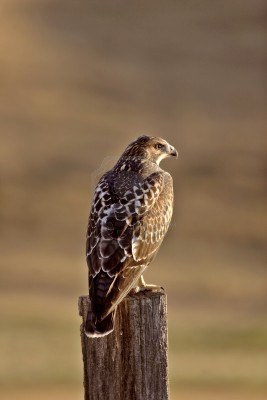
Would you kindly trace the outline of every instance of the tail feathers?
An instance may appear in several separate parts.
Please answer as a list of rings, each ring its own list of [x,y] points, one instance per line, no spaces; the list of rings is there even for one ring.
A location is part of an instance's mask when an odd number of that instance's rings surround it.
[[[114,312],[113,312],[109,314],[102,320],[98,320],[96,316],[93,312],[89,310],[87,317],[87,319],[85,325],[85,333],[87,337],[94,338],[102,337],[107,335],[113,331],[114,327]]]

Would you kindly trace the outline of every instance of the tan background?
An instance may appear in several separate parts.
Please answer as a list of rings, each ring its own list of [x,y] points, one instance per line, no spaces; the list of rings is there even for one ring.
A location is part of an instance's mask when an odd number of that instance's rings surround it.
[[[159,255],[146,275],[147,280],[164,286],[168,294],[169,314],[171,399],[242,399],[259,400],[267,397],[267,289],[266,240],[267,221],[266,72],[266,31],[267,23],[265,1],[253,0],[153,1],[138,1],[2,0],[0,6],[0,83],[1,91],[0,114],[0,186],[1,272],[0,369],[1,399],[82,399],[82,378],[77,297],[87,291],[87,274],[84,256],[85,231],[95,176],[120,155],[130,140],[143,133],[163,136],[179,150],[180,160],[164,161],[164,167],[173,174],[175,186],[175,211],[172,226]]]

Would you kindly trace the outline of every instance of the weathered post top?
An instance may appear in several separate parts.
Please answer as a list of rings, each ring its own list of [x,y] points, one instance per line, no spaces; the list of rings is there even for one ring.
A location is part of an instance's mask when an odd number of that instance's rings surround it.
[[[84,323],[87,313],[89,301],[88,296],[80,296],[79,301],[79,312],[83,319],[81,327],[81,336],[84,370],[84,380],[85,400],[169,400],[168,390],[167,321],[166,294],[162,291],[145,291],[133,295],[129,295],[119,304],[116,315],[114,331],[108,335],[100,338],[88,338],[84,332]]]

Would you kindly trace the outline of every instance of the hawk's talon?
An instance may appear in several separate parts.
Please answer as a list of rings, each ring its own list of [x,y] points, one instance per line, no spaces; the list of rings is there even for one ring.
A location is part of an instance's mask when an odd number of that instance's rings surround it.
[[[156,285],[152,284],[146,284],[142,275],[141,275],[137,283],[137,285],[134,289],[134,293],[138,293],[142,291],[151,291],[153,292],[164,291],[164,288],[161,286]]]
[[[165,291],[163,287],[161,286],[156,285],[152,284],[145,284],[147,285],[137,286],[134,289],[134,293],[137,293],[145,291],[149,291],[156,292],[161,291],[159,292]]]

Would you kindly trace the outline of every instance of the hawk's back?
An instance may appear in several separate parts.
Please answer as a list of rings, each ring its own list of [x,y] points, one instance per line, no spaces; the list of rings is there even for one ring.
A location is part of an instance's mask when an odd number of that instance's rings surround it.
[[[106,334],[113,328],[114,311],[119,303],[135,285],[146,268],[155,256],[166,233],[171,219],[173,207],[173,187],[171,175],[162,169],[154,162],[147,160],[144,156],[124,154],[113,169],[104,175],[100,180],[96,188],[88,225],[86,250],[89,270],[89,294],[91,305],[88,315],[86,330],[90,336]]]

